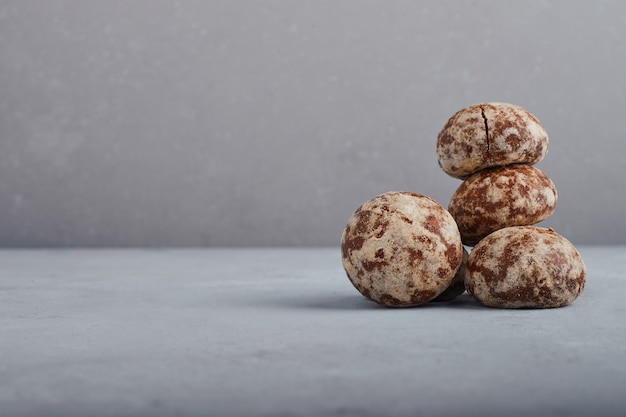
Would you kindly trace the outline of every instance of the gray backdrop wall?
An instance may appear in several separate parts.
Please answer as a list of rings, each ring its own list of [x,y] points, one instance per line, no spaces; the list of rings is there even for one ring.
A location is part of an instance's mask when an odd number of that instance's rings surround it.
[[[550,152],[538,166],[554,180],[560,196],[555,215],[541,224],[553,227],[575,243],[626,243],[623,160],[626,148],[626,2],[620,1],[253,1],[81,1],[2,1],[0,10],[0,246],[337,245],[347,218],[363,201],[388,190],[409,190],[429,195],[445,206],[459,182],[440,171],[434,154],[436,135],[447,118],[460,108],[481,101],[506,101],[524,106],[541,120],[550,136]]]

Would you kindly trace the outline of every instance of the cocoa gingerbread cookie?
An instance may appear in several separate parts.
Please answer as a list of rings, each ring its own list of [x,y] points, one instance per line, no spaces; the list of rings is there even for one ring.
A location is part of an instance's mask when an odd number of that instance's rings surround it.
[[[466,286],[467,292],[483,305],[502,308],[544,308],[559,307],[569,304],[577,298],[584,288],[586,279],[586,270],[584,262],[576,249],[569,241],[552,230],[531,226],[518,226],[500,229],[481,240],[470,253],[467,264]]]
[[[485,169],[474,174],[461,183],[451,198],[448,209],[458,225],[464,245],[474,245],[485,236],[492,232],[508,226],[531,225],[546,219],[554,212],[557,201],[557,192],[553,183],[541,170],[529,165],[511,165],[503,167]]]
[[[394,307],[410,307],[431,301],[449,287],[462,261],[463,249],[457,225],[451,215],[435,201],[425,196],[408,192],[387,192],[366,202],[354,212],[342,234],[341,245],[343,266],[350,281],[361,294],[377,303]]]
[[[483,103],[469,106],[457,112],[445,123],[437,138],[436,152],[439,165],[450,176],[463,179],[485,168],[521,163],[533,165],[543,159],[548,149],[548,135],[536,117],[520,106],[504,103]]]

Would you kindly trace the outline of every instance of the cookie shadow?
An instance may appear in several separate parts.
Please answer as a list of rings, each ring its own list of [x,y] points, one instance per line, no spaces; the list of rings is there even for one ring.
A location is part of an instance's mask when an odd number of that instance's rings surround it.
[[[485,309],[468,294],[465,293],[452,300],[431,302],[413,307],[401,308],[390,307],[378,304],[360,295],[356,294],[351,296],[332,294],[320,294],[304,298],[276,301],[288,307],[292,308],[326,310],[397,310],[445,308],[460,309]]]
[[[297,299],[286,300],[286,307],[304,309],[325,310],[385,310],[387,307],[380,305],[357,294],[351,296],[331,294],[321,294],[314,296],[309,296]]]

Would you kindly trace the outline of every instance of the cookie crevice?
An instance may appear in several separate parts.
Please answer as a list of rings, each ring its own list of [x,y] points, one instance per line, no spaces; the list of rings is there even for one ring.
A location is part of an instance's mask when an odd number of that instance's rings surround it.
[[[487,155],[487,159],[489,159],[490,145],[489,132],[488,121],[486,116],[484,107],[480,106],[481,111],[481,115],[483,120],[485,130],[486,146]]]

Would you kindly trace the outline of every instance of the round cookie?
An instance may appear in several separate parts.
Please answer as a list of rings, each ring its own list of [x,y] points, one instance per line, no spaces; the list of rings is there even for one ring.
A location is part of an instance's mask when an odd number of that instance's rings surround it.
[[[548,150],[548,136],[540,122],[529,112],[520,106],[504,103],[483,103],[469,106],[455,113],[445,124],[438,135],[436,149],[438,164],[450,176],[463,179],[474,173],[486,168],[520,163],[532,165],[542,160]]]
[[[431,301],[435,302],[444,301],[448,301],[452,300],[466,291],[465,286],[466,264],[467,264],[468,254],[467,250],[464,247],[463,252],[462,263],[449,286],[438,296]]]
[[[468,258],[466,284],[467,292],[483,305],[501,308],[548,308],[564,306],[574,301],[584,289],[586,278],[586,268],[581,256],[572,244],[553,230],[530,226],[516,226],[499,230],[484,238],[471,252]]]
[[[451,215],[435,201],[425,196],[408,192],[387,192],[366,202],[352,214],[343,232],[341,242],[343,266],[350,281],[361,294],[377,303],[394,307],[411,307],[431,301],[449,286],[462,261],[463,248],[457,226]]]
[[[485,169],[464,180],[454,193],[450,201],[448,209],[458,225],[462,238],[463,244],[473,246],[485,236],[499,229],[510,226],[532,225],[546,219],[554,212],[557,201],[557,191],[551,180],[541,170],[529,165],[509,165],[509,166]]]

